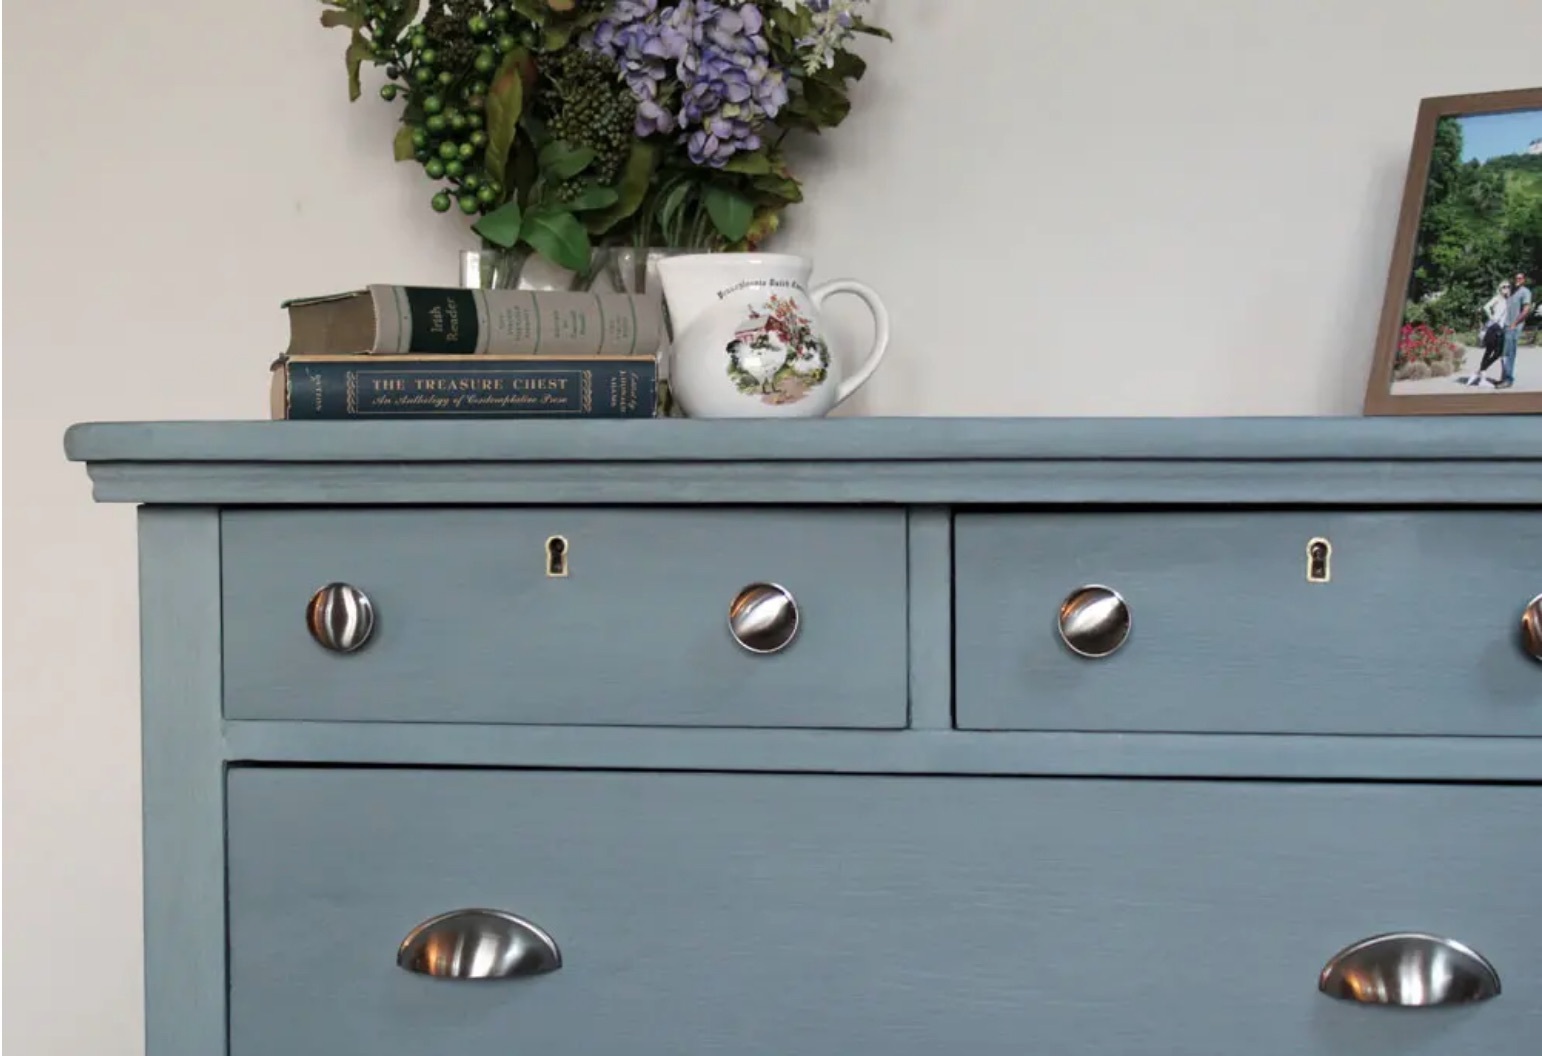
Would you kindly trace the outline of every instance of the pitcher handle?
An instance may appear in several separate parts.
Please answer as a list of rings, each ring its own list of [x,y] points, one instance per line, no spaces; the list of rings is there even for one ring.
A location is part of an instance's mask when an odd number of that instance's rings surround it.
[[[822,310],[825,301],[831,296],[842,293],[848,293],[858,297],[866,304],[874,318],[875,330],[873,345],[866,358],[856,372],[838,387],[835,405],[842,403],[868,381],[880,364],[886,352],[890,334],[890,318],[884,303],[875,290],[863,283],[853,280],[835,280],[816,287],[810,295],[816,307]]]

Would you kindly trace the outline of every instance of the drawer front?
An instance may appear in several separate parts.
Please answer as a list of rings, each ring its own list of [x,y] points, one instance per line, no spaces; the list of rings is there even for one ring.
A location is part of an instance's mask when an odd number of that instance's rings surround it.
[[[1522,648],[1521,616],[1542,587],[1542,511],[1308,512],[1062,514],[970,513],[956,519],[956,721],[960,727],[975,729],[1532,736],[1542,733],[1542,666]],[[1129,633],[1119,648],[1098,660],[1077,654],[1061,638],[1062,604],[1088,584],[1110,588],[1127,604]],[[1086,623],[1070,622],[1070,637],[1084,652],[1101,653],[1118,637],[1077,634],[1107,627],[1108,608],[1092,605]],[[1325,582],[1309,581],[1309,543],[1319,536],[1329,542]]]
[[[225,713],[230,718],[622,725],[900,727],[907,722],[906,537],[902,510],[584,509],[227,511],[223,523]],[[317,590],[336,581],[359,589],[369,601],[374,630],[357,652],[324,649],[309,629],[308,604]],[[798,621],[789,645],[767,652],[778,643],[743,632],[758,653],[741,646],[729,629],[730,606],[746,587],[765,582],[791,593]],[[566,540],[558,575],[548,575],[548,539]]]
[[[1345,1053],[1532,1052],[1542,1004],[1542,926],[1534,909],[1542,846],[1535,838],[1542,791],[1532,787],[776,775],[234,769],[229,776],[230,1056],[365,1052],[378,1056],[519,1050],[561,1056],[618,1051],[647,1056],[717,1053],[823,1056],[1046,1052],[1107,1056],[1340,1056]],[[1471,946],[1499,972],[1501,996],[1457,1009],[1372,1008],[1319,994],[1318,975],[1336,953],[1366,937],[1399,930],[1426,931]],[[397,946],[418,923],[467,906],[508,911],[544,931],[562,956],[549,973],[479,982],[431,978],[396,966]],[[1395,970],[1398,959],[1375,955],[1380,971]]]

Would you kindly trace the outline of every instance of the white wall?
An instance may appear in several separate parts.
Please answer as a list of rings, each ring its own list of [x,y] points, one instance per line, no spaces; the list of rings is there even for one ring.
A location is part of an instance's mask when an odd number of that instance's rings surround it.
[[[853,409],[880,414],[1357,414],[1418,97],[1521,86],[1542,80],[1536,1],[1380,0],[887,0],[882,13],[899,43],[866,48],[875,65],[849,126],[830,136],[808,169],[811,202],[795,215],[782,245],[815,253],[820,275],[857,274],[889,295],[898,334],[890,360]],[[413,167],[390,164],[390,110],[372,97],[346,103],[340,32],[319,29],[316,2],[10,0],[5,33],[5,525],[5,1044],[28,1056],[117,1056],[141,1052],[135,586],[132,510],[92,505],[83,469],[63,462],[60,435],[72,420],[263,417],[267,365],[285,338],[280,299],[374,281],[451,282],[463,227],[428,211],[426,185]]]

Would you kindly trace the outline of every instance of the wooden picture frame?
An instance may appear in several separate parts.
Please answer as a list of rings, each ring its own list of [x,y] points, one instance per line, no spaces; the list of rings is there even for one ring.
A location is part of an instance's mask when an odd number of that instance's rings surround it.
[[[1450,173],[1451,130],[1490,143],[1508,143],[1516,130],[1529,130],[1529,112],[1536,112],[1535,142],[1542,143],[1542,88],[1426,98],[1420,103],[1395,242],[1364,404],[1365,415],[1493,414],[1542,413],[1542,305],[1538,304],[1542,274],[1542,250],[1521,252],[1539,259],[1507,262],[1482,288],[1470,282],[1420,294],[1417,288],[1431,281],[1427,272],[1415,273],[1428,248],[1419,244],[1426,209],[1439,203],[1428,202],[1438,131],[1442,133],[1443,171]],[[1448,334],[1453,319],[1464,319],[1470,306],[1472,339],[1481,342],[1480,320],[1486,299],[1498,295],[1500,279],[1512,279],[1515,272],[1525,272],[1532,306],[1515,359],[1514,387],[1499,389],[1490,384],[1468,385],[1485,353],[1469,343],[1466,332]],[[1529,168],[1518,172],[1496,171],[1503,200],[1485,207],[1504,211],[1516,179],[1533,180]],[[1463,158],[1457,166],[1469,174],[1458,178],[1477,180],[1479,171]],[[1502,355],[1481,377],[1494,378],[1503,373]],[[1528,166],[1534,144],[1521,143],[1519,154]],[[1461,305],[1438,303],[1453,291],[1462,298]],[[1454,202],[1449,177],[1439,192]],[[1406,340],[1411,351],[1400,363],[1400,348]],[[1490,164],[1497,154],[1478,160],[1481,167]],[[1467,138],[1458,141],[1465,153]],[[1481,226],[1481,218],[1465,221]],[[1404,325],[1415,326],[1405,336]]]

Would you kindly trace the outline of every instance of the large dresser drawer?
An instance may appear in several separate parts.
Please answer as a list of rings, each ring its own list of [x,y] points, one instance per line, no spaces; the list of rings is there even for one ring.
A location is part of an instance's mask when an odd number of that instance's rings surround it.
[[[229,774],[230,1056],[524,1052],[571,1054],[802,1056],[1071,1053],[1087,1056],[1303,1056],[1408,1052],[1533,1053],[1542,1009],[1542,929],[1535,907],[1542,846],[1535,837],[1542,790],[1532,787],[1053,779],[237,768]],[[479,981],[433,977],[398,966],[398,945],[420,924],[469,907],[514,914],[530,925],[518,972],[560,966],[550,972]],[[1424,981],[1482,993],[1498,972],[1499,996],[1457,1008],[1372,1007],[1319,992],[1322,969],[1359,940],[1406,930],[1432,938],[1361,953],[1342,982],[1402,976],[1409,995]],[[468,971],[496,963],[438,938],[439,964]],[[1479,955],[1464,963],[1451,940]]]
[[[1523,648],[1522,616],[1542,588],[1542,510],[1432,511],[1301,511],[1032,513],[978,511],[955,519],[956,722],[969,729],[1531,736],[1542,734],[1542,666]],[[1313,568],[1312,542],[1325,541],[1321,566]],[[1081,607],[1087,585],[1109,590]],[[1120,598],[1128,624],[1117,618]]]
[[[224,707],[229,718],[432,722],[893,728],[907,722],[906,528],[901,510],[545,509],[228,510],[222,528]],[[738,606],[739,633],[730,626],[730,611],[741,596],[760,602]],[[330,604],[311,605],[314,594],[334,583]],[[361,649],[346,651],[368,625]],[[555,538],[563,548],[555,561],[548,547]]]

